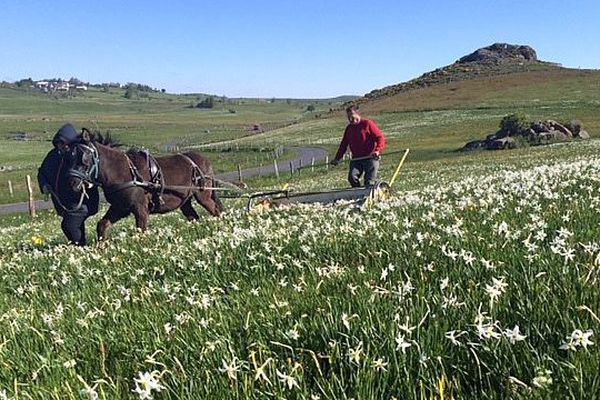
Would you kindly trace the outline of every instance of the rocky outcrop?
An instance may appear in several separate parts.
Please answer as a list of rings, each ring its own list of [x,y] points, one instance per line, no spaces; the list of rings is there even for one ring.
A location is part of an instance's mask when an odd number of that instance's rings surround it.
[[[345,104],[359,104],[365,101],[393,95],[410,90],[420,89],[436,85],[482,77],[503,75],[513,73],[529,71],[533,69],[540,70],[548,70],[557,68],[557,64],[542,61],[538,60],[536,52],[532,47],[525,45],[515,45],[504,43],[496,43],[489,46],[481,48],[449,65],[426,73],[412,80],[398,84],[374,90],[367,94],[361,99],[354,100]]]
[[[503,129],[489,135],[484,140],[474,140],[467,143],[460,149],[464,151],[470,151],[478,149],[495,150],[501,150],[517,148],[523,145],[536,145],[552,143],[577,139],[589,139],[590,135],[585,130],[581,129],[581,123],[578,121],[573,121],[568,124],[562,124],[554,120],[549,119],[545,121],[539,121],[532,123],[529,129],[525,129],[517,132],[513,132]]]
[[[533,62],[538,61],[536,51],[529,46],[523,45],[513,45],[505,43],[495,43],[493,45],[479,49],[472,53],[459,59],[456,63],[461,64],[477,62],[480,63],[493,63],[516,62]]]

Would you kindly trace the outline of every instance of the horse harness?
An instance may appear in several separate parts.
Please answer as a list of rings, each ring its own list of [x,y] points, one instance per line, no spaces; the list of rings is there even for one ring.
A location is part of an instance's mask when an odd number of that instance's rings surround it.
[[[139,187],[147,190],[152,193],[152,209],[156,209],[164,203],[162,196],[166,190],[204,190],[205,186],[206,176],[197,164],[189,157],[179,152],[177,155],[186,159],[192,168],[192,184],[188,186],[165,185],[164,175],[158,161],[145,149],[132,153],[126,153],[128,166],[133,178],[131,181],[125,182],[105,188],[105,193],[109,194],[133,187]],[[148,170],[150,178],[149,180],[145,180],[137,167],[136,167],[131,158],[135,154],[142,155],[146,161],[146,166]]]

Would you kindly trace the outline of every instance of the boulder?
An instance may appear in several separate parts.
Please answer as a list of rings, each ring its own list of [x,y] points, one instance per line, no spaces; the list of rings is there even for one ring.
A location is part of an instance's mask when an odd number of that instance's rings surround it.
[[[548,127],[551,129],[559,131],[563,133],[567,138],[571,138],[573,137],[573,133],[567,128],[563,125],[553,120],[547,120],[546,122]]]
[[[537,55],[534,49],[529,46],[517,45],[513,45],[505,43],[495,43],[490,46],[481,48],[470,54],[459,59],[456,63],[485,62],[499,63],[506,61],[537,61]]]
[[[511,137],[505,137],[503,138],[486,142],[486,149],[496,150],[517,148],[516,147],[516,141]]]
[[[588,132],[584,130],[580,130],[577,135],[576,137],[580,139],[590,139],[590,136]]]
[[[470,151],[483,148],[485,143],[485,141],[479,140],[474,140],[465,144],[465,146],[461,149],[464,151]]]
[[[542,142],[543,141],[547,142],[562,141],[567,140],[568,138],[565,134],[560,131],[552,129],[548,131],[540,133],[539,136]]]
[[[520,130],[519,132],[511,135],[510,131],[501,129],[491,134],[487,135],[484,140],[474,140],[467,143],[462,149],[465,151],[481,148],[492,150],[503,149],[512,149],[518,147],[521,141],[527,142],[533,145],[572,140],[573,138],[586,139],[590,138],[589,133],[582,129],[581,121],[574,120],[565,125],[553,120],[549,119],[544,121],[538,121],[531,124],[529,129]]]

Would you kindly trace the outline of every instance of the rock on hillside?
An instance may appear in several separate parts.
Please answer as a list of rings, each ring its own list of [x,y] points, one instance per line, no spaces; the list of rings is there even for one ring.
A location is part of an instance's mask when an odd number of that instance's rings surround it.
[[[568,123],[562,124],[554,120],[548,119],[549,120],[529,123],[529,127],[518,127],[514,125],[511,127],[502,127],[496,132],[489,135],[483,140],[476,140],[468,142],[461,150],[468,151],[479,149],[494,150],[500,150],[517,148],[523,145],[534,145],[547,144],[576,139],[590,139],[589,133],[582,129],[582,125],[580,121],[574,120]]]
[[[514,45],[503,43],[495,43],[493,45],[479,49],[472,53],[459,59],[455,64],[462,64],[474,62],[483,63],[529,62],[533,62],[537,61],[537,55],[534,49],[529,46],[523,45]]]
[[[535,50],[529,46],[523,45],[514,45],[503,43],[497,43],[479,49],[472,53],[461,58],[452,64],[426,73],[415,79],[402,83],[371,91],[362,98],[352,103],[360,103],[365,101],[393,95],[402,92],[457,81],[471,79],[482,76],[488,76],[501,75],[538,69],[548,69],[557,68],[557,64],[539,61]]]

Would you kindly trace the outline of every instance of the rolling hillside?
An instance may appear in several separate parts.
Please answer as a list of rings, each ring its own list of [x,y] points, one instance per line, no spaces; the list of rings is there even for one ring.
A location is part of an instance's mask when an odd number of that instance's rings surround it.
[[[518,104],[525,106],[530,103],[565,101],[576,102],[600,100],[598,93],[600,86],[600,71],[563,68],[559,64],[537,60],[536,51],[530,47],[498,43],[477,50],[461,58],[452,64],[426,73],[409,81],[374,90],[354,102],[369,110],[376,112],[388,112],[476,107],[480,108]]]
[[[347,122],[343,110],[347,97],[326,100],[262,99],[228,99],[216,103],[212,110],[202,110],[191,106],[203,96],[154,93],[144,99],[125,99],[123,90],[92,90],[74,97],[62,97],[0,87],[0,187],[5,188],[12,181],[16,195],[10,198],[5,190],[0,191],[0,203],[22,201],[25,196],[24,175],[34,175],[38,164],[48,148],[48,140],[64,121],[113,133],[122,143],[147,147],[155,153],[214,143],[227,143],[226,147],[209,155],[219,172],[230,170],[240,163],[245,169],[273,161],[258,152],[288,146],[318,146],[334,153]],[[553,119],[559,121],[580,120],[592,137],[597,137],[600,130],[600,71],[563,68],[554,63],[539,61],[534,49],[524,46],[496,44],[459,58],[455,63],[423,74],[412,80],[376,90],[352,101],[359,104],[364,115],[375,120],[386,134],[389,152],[410,147],[412,151],[408,163],[458,157],[455,151],[470,140],[479,139],[497,130],[500,120],[506,115],[517,112],[525,113],[531,120]],[[15,132],[26,132],[28,141],[13,140]],[[383,172],[393,167],[394,159],[383,163]]]

